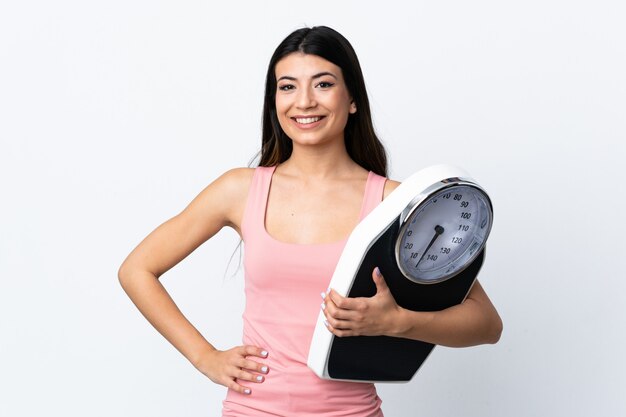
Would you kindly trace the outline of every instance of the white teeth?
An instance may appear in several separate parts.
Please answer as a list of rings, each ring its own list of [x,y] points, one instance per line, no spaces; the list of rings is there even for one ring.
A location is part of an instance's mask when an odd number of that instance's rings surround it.
[[[320,120],[322,118],[320,117],[310,117],[308,118],[295,118],[296,122],[302,124],[308,124],[316,122]]]

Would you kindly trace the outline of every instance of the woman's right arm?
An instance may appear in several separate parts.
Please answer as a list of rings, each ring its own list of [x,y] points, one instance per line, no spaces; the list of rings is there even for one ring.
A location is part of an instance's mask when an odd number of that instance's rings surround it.
[[[230,226],[239,233],[248,191],[253,173],[253,169],[241,168],[229,171],[209,185],[180,213],[155,229],[131,252],[122,264],[118,273],[119,280],[124,290],[139,310],[156,329],[200,371],[213,381],[242,393],[249,393],[250,388],[238,384],[235,380],[258,382],[259,374],[268,373],[263,364],[246,358],[253,355],[262,358],[268,356],[262,347],[240,346],[222,352],[213,347],[185,317],[176,305],[159,280],[160,276],[178,263],[225,226]]]

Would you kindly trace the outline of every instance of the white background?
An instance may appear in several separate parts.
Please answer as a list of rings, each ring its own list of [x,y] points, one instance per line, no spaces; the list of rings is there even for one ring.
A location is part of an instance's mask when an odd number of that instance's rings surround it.
[[[0,17],[0,416],[219,416],[225,391],[198,372],[147,323],[123,292],[116,278],[118,266],[137,243],[159,224],[181,211],[201,189],[229,168],[246,165],[260,146],[260,123],[264,77],[271,52],[288,33],[304,25],[329,25],[350,39],[361,60],[377,129],[390,155],[392,178],[401,180],[426,165],[443,162],[464,166],[491,193],[496,214],[487,260],[479,278],[504,319],[505,331],[498,345],[461,349],[437,347],[419,374],[408,384],[378,386],[386,416],[614,416],[626,414],[624,266],[626,194],[620,165],[626,156],[626,7],[620,1],[534,1],[366,2],[362,1],[262,2],[67,1],[3,1]],[[240,343],[243,278],[237,255],[226,269],[239,240],[233,231],[225,229],[161,278],[186,316],[217,346],[225,349]]]

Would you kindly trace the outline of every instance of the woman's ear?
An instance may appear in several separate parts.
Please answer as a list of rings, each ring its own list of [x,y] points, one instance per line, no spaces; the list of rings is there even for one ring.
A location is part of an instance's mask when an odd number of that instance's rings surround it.
[[[356,113],[357,110],[356,105],[354,102],[354,100],[353,99],[350,103],[349,113],[352,114]]]

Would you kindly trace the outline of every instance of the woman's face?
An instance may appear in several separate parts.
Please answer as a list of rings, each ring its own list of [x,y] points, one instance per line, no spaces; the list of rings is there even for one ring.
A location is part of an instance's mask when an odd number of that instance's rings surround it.
[[[279,61],[274,68],[277,81],[277,87],[275,104],[279,123],[286,134],[295,144],[310,145],[322,144],[337,140],[343,141],[344,131],[349,115],[357,110],[346,87],[340,67],[318,56],[301,53],[292,53]]]

